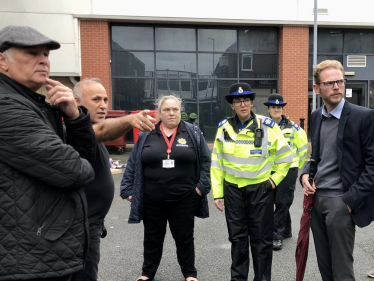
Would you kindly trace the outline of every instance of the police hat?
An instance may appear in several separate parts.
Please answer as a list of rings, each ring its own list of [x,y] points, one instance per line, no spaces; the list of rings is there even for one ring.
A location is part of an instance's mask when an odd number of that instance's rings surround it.
[[[234,83],[236,84],[232,84],[229,91],[229,94],[225,96],[225,99],[230,103],[232,103],[233,99],[239,97],[247,97],[247,96],[252,100],[256,99],[255,98],[255,94],[256,93],[252,92],[250,85],[246,83]]]
[[[17,26],[11,25],[13,26],[8,26],[0,30],[0,52],[3,52],[12,47],[26,47],[43,46],[47,46],[51,50],[59,49],[60,45],[58,42],[51,39],[42,34],[36,30],[30,27],[26,26]]]
[[[279,94],[272,94],[268,96],[268,101],[264,103],[264,105],[269,106],[281,106],[283,107],[288,103],[284,103],[283,100],[283,96]]]

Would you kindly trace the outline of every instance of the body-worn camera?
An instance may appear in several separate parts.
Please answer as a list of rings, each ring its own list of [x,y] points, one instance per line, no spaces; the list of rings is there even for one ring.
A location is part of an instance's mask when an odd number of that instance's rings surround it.
[[[255,135],[254,146],[257,147],[261,147],[262,145],[262,140],[264,133],[262,128],[259,128],[255,130]]]

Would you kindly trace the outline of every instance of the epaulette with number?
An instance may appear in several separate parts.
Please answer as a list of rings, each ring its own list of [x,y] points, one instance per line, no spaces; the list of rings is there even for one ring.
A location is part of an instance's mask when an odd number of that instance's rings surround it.
[[[262,122],[263,124],[271,128],[273,128],[276,123],[275,121],[270,118],[266,117],[262,120]]]

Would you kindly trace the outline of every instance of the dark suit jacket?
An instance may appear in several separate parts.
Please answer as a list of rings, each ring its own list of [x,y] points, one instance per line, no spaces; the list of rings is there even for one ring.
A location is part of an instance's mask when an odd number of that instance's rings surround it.
[[[352,209],[352,218],[357,226],[362,227],[369,225],[374,219],[374,110],[355,105],[345,101],[338,127],[337,142],[336,146],[338,158],[338,164],[344,190],[343,199],[346,204]],[[322,117],[322,107],[313,112],[311,116],[312,158],[320,162],[319,151],[320,130]],[[309,162],[304,168],[302,174],[309,173]]]

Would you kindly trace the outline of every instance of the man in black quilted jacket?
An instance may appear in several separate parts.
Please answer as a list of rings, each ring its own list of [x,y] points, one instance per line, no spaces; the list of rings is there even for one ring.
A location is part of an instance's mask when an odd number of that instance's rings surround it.
[[[29,27],[23,26],[8,26],[0,31],[0,184],[0,280],[50,280],[68,281],[73,273],[83,268],[88,244],[88,227],[86,201],[83,186],[94,179],[94,172],[90,163],[95,162],[96,142],[88,110],[77,106],[71,90],[56,81],[49,79],[50,65],[48,57],[50,50],[60,49],[60,44]],[[46,83],[47,93],[46,97],[35,92]],[[65,131],[62,122],[62,117],[65,124]]]

